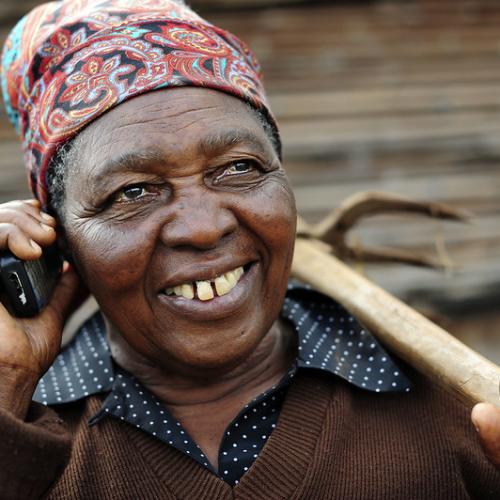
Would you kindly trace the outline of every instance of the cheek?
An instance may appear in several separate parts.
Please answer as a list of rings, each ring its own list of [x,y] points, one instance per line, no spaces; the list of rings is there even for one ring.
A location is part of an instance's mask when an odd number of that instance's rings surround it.
[[[277,318],[286,291],[292,262],[296,228],[296,212],[294,196],[288,183],[282,178],[273,179],[253,192],[249,192],[241,201],[239,207],[239,219],[251,231],[258,242],[259,247],[263,249],[262,258],[262,287],[258,306],[253,313],[260,311],[265,318]]]
[[[114,223],[107,224],[100,221],[88,221],[86,224],[68,234],[68,241],[72,249],[75,262],[84,280],[91,291],[97,296],[105,292],[125,292],[128,288],[134,289],[142,278],[154,244],[154,233],[152,228],[133,228]]]
[[[247,201],[247,210],[250,212],[248,216],[250,226],[269,250],[271,259],[276,257],[286,261],[291,260],[296,227],[296,211],[294,195],[286,179],[285,178],[271,179],[263,188],[252,194],[251,199]]]

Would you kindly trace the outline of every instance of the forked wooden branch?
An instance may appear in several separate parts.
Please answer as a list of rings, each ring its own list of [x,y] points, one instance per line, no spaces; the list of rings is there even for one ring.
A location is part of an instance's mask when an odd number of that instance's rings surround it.
[[[333,253],[343,260],[349,260],[369,262],[399,262],[413,265],[438,269],[447,268],[450,263],[429,255],[425,255],[403,249],[379,248],[367,248],[363,246],[348,244],[346,236],[348,231],[365,218],[380,214],[397,213],[422,215],[437,219],[465,222],[470,218],[470,214],[462,210],[439,203],[415,201],[404,197],[388,193],[374,192],[360,192],[351,196],[344,201],[318,224],[304,228],[299,227],[298,236],[310,237],[320,240],[330,245]]]
[[[436,383],[457,396],[467,405],[471,406],[478,402],[488,402],[500,408],[500,368],[459,341],[443,329],[404,303],[348,267],[332,254],[332,249],[325,243],[309,236],[301,238],[300,234],[307,234],[307,224],[299,219],[298,230],[292,272],[293,276],[312,285],[341,304],[361,321],[378,339],[397,355]]]

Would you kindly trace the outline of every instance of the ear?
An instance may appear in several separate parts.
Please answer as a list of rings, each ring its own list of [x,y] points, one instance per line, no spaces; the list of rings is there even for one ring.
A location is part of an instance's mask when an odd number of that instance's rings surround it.
[[[58,221],[57,232],[57,245],[65,260],[70,263],[75,268],[75,261],[74,263],[73,253],[68,243],[63,225]]]
[[[84,276],[85,276],[80,267],[77,259],[75,258],[74,253],[68,241],[63,225],[58,220],[57,233],[57,244],[58,248],[64,259],[66,261],[70,264],[79,277],[82,283],[86,283]]]

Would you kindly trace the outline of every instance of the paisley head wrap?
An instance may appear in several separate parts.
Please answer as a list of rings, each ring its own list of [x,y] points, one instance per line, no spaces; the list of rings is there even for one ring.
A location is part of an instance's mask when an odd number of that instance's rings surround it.
[[[32,192],[43,204],[47,205],[47,170],[53,157],[61,146],[72,138],[84,127],[111,108],[137,95],[159,89],[178,86],[197,86],[220,90],[242,99],[266,115],[272,126],[277,127],[266,102],[258,63],[246,45],[231,34],[208,23],[187,7],[173,0],[64,0],[45,4],[36,8],[21,20],[10,34],[3,49],[1,83],[7,114],[21,137]]]

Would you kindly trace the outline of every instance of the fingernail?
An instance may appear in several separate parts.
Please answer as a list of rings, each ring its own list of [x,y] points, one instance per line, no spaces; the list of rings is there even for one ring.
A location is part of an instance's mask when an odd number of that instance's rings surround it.
[[[478,433],[480,432],[479,427],[473,418],[472,420],[471,418],[473,426]]]
[[[42,250],[40,246],[33,240],[30,240],[30,244],[34,250],[40,251]]]
[[[40,212],[42,218],[46,220],[47,221],[53,222],[51,221],[53,221],[53,217],[46,213],[42,212]]]
[[[475,418],[472,417],[471,420],[471,422],[477,433],[478,432],[479,434],[480,430],[479,432],[479,427],[476,422]]]
[[[47,225],[43,223],[40,224],[42,228],[44,231],[49,232],[53,231],[53,228],[52,227]]]

